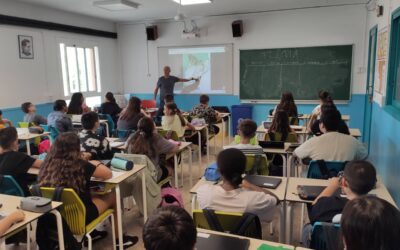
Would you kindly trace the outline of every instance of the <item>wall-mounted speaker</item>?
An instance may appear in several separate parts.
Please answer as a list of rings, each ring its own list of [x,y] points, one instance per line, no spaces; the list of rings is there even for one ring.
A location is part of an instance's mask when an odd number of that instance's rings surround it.
[[[232,23],[232,31],[233,37],[241,37],[243,34],[243,24],[242,20],[237,20],[233,22]]]
[[[156,25],[152,26],[150,26],[146,27],[147,40],[151,40],[153,41],[157,39],[158,37],[158,30]]]

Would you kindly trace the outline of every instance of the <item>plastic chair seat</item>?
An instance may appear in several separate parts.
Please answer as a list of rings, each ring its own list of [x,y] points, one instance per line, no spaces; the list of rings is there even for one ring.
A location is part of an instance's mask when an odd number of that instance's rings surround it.
[[[103,221],[115,212],[114,211],[113,209],[107,209],[106,211],[99,215],[96,219],[89,223],[86,227],[86,232],[90,232],[94,230],[97,226],[97,225]]]

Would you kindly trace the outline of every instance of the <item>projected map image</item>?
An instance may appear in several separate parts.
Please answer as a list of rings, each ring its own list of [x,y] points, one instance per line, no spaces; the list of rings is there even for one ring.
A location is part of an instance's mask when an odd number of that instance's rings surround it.
[[[185,54],[182,56],[183,78],[189,78],[193,77],[199,79],[195,83],[191,82],[187,82],[182,84],[181,89],[182,93],[203,92],[208,91],[211,87],[211,77],[210,62],[211,58],[210,57],[210,53],[199,53],[195,54]]]

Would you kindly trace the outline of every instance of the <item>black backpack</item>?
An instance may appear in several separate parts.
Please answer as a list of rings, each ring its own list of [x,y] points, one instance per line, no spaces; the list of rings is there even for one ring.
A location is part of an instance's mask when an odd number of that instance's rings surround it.
[[[37,244],[40,250],[54,250],[59,249],[58,235],[56,218],[53,214],[47,213],[38,219],[36,237]],[[64,218],[62,218],[62,222],[64,242],[65,250],[78,250],[82,249],[82,242],[78,242],[74,236]],[[63,188],[61,187],[56,188],[52,198],[53,201],[61,202],[61,198],[63,190]],[[42,194],[38,185],[32,185],[32,195],[42,197]]]

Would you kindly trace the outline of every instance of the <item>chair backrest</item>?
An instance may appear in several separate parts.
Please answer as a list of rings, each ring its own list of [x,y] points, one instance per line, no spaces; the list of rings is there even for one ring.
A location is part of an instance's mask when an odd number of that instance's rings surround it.
[[[254,137],[250,139],[250,143],[248,144],[254,145],[258,145],[257,136],[254,136]],[[235,135],[234,139],[234,143],[237,144],[239,144],[241,140],[241,137],[239,135]]]
[[[5,175],[1,176],[0,174],[0,193],[3,194],[17,196],[23,197],[24,195],[24,193],[22,189],[13,177],[9,175]]]
[[[228,233],[232,233],[236,229],[238,224],[241,220],[243,216],[243,213],[235,213],[231,212],[215,211],[215,214],[224,232]],[[241,235],[248,237],[261,239],[262,235],[262,231],[260,221],[257,215],[249,224],[245,230]],[[193,219],[195,224],[197,228],[201,228],[211,230],[214,228],[209,224],[207,219],[202,210],[193,210]]]
[[[45,132],[50,132],[50,126],[49,125],[41,124],[40,126],[43,130]]]
[[[289,124],[292,125],[299,125],[299,119],[296,117],[289,117]]]
[[[269,163],[265,154],[261,155],[250,154],[246,154],[246,165],[245,172],[248,174],[269,175]]]
[[[60,133],[58,129],[52,126],[48,126],[50,127],[50,136],[52,140],[52,142],[54,142],[56,138],[57,138]]]
[[[103,120],[107,120],[107,122],[109,130],[109,134],[112,135],[114,130],[115,126],[114,120],[112,119],[111,115],[107,114],[97,114],[99,115],[99,119]]]
[[[169,130],[169,131],[161,129],[159,129],[158,132],[161,136],[167,139],[171,139],[177,141],[179,141],[179,138],[176,132],[176,131]]]
[[[29,128],[29,122],[18,122],[17,124],[19,128]]]
[[[340,226],[339,224],[335,224],[323,222],[315,222],[312,230],[310,248],[314,249],[323,250],[332,250],[341,249],[339,248],[338,248],[341,241],[340,238]]]
[[[264,140],[267,141],[281,141],[282,139],[282,134],[277,132],[273,133],[266,133],[265,136]],[[292,133],[289,133],[285,141],[286,142],[297,142],[297,137],[295,133],[291,132]],[[274,138],[271,138],[270,134],[274,134],[273,135]]]
[[[135,132],[134,130],[116,130],[118,129],[114,130],[114,136],[120,138],[120,139],[124,139],[128,138],[131,134]]]
[[[83,203],[80,198],[74,190],[70,188],[64,188],[61,196],[61,200],[63,204],[61,207],[60,212],[64,219],[67,223],[71,231],[75,235],[82,235],[86,233],[86,226],[85,222],[86,214],[86,209]],[[41,187],[42,196],[47,198],[52,199],[54,194],[55,188]]]
[[[142,107],[145,108],[156,108],[156,101],[154,100],[142,100],[141,103]]]
[[[321,162],[319,164],[317,160],[312,160],[309,164],[307,176],[307,178],[320,179],[327,179],[332,177],[336,177],[339,172],[344,170],[345,164],[345,162],[333,161],[321,161],[324,162],[325,163],[326,169],[324,169],[323,164],[321,167]]]

